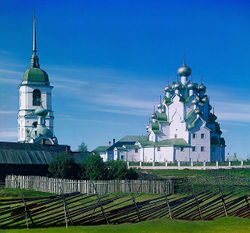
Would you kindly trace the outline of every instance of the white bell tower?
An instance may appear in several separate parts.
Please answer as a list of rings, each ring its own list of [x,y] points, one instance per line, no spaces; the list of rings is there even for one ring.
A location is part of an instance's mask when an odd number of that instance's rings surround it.
[[[45,125],[52,133],[54,136],[53,129],[53,122],[54,118],[52,108],[51,98],[53,86],[50,85],[48,76],[46,72],[40,68],[39,59],[36,53],[36,30],[35,17],[34,15],[33,30],[33,54],[31,58],[31,62],[30,66],[26,71],[23,76],[22,82],[19,86],[19,100],[18,123],[18,142],[30,142],[31,132],[38,124],[38,117],[35,113],[35,111],[42,107],[47,110],[47,114],[45,117]]]

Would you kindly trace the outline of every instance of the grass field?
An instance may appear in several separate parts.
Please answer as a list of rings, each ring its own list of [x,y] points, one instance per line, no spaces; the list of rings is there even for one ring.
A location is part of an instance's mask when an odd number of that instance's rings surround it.
[[[187,169],[181,170],[174,170],[176,169],[170,170],[146,170],[146,171],[155,175],[156,175],[161,178],[172,177],[185,177],[202,176],[206,176],[208,177],[225,175],[226,176],[246,176],[250,177],[250,168],[236,168],[238,169],[232,168],[234,169],[228,169],[208,170],[191,170]]]
[[[131,224],[112,225],[90,226],[80,226],[70,227],[67,229],[62,227],[58,228],[30,229],[22,229],[0,230],[0,233],[58,233],[56,232],[65,233],[113,233],[117,232],[122,233],[126,233],[130,232],[137,233],[176,233],[223,233],[245,233],[250,231],[250,220],[234,217],[229,217],[227,218],[223,218],[212,221],[188,221],[176,220],[162,219],[147,221],[141,223]]]

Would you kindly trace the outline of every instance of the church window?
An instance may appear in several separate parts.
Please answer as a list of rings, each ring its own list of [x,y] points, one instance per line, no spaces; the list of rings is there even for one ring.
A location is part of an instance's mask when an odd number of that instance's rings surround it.
[[[195,139],[196,138],[196,134],[192,134],[192,138]]]
[[[135,153],[138,153],[138,149],[135,149]]]
[[[201,139],[205,139],[205,134],[201,134]]]
[[[180,149],[182,153],[184,151],[184,147],[182,147]]]
[[[40,106],[41,102],[41,94],[40,90],[36,89],[33,91],[33,106]]]
[[[194,145],[192,148],[193,153],[195,150],[196,152],[196,147]]]
[[[204,146],[201,146],[201,152],[205,151],[204,150]]]
[[[176,134],[173,136],[176,138],[179,136]]]
[[[160,151],[161,148],[159,147],[157,147],[157,151]]]
[[[124,155],[121,155],[121,160],[124,160]]]

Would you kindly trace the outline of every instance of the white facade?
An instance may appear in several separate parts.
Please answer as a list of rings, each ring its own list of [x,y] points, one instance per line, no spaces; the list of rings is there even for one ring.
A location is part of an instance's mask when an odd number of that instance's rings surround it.
[[[45,109],[49,112],[45,118],[45,126],[51,130],[53,132],[54,128],[53,127],[53,122],[54,118],[52,108],[52,100],[51,98],[52,86],[39,85],[35,85],[21,82],[23,83],[19,86],[19,100],[18,123],[18,141],[21,142],[27,142],[29,141],[28,137],[34,127],[34,125],[38,123],[38,116],[35,115],[35,110],[39,109],[41,105],[34,105],[33,102],[33,94],[35,90],[39,90],[41,94],[41,103],[44,109]]]
[[[206,87],[202,84],[194,83],[187,78],[191,75],[191,70],[184,62],[183,66],[178,69],[178,75],[182,81],[173,82],[171,86],[167,85],[165,89],[165,95],[163,99],[159,104],[151,117],[152,119],[150,123],[147,127],[148,137],[134,136],[126,137],[119,141],[108,149],[108,160],[121,160],[130,161],[153,162],[166,162],[183,161],[188,162],[192,161],[196,162],[225,161],[225,142],[221,135],[222,133],[219,125],[216,121],[217,118],[213,112],[211,112],[212,108],[209,102],[209,98],[206,94]],[[137,146],[139,150],[130,150],[133,145]]]

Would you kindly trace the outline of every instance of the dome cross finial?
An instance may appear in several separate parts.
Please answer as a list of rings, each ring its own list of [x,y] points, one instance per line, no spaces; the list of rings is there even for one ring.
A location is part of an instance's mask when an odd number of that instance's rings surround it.
[[[184,57],[183,66],[186,66],[186,54],[184,52]]]

